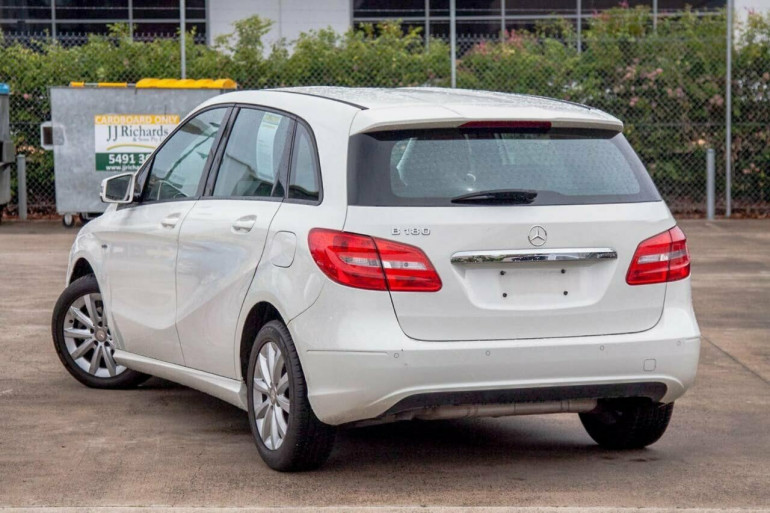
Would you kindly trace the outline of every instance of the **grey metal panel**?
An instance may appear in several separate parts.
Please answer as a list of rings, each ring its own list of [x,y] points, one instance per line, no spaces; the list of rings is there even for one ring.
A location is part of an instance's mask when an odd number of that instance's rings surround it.
[[[95,160],[94,116],[100,114],[176,114],[182,118],[205,100],[228,91],[213,89],[146,89],[124,88],[83,88],[55,87],[50,89],[51,111],[55,142],[54,159],[57,212],[62,213],[103,212],[107,207],[99,200],[99,187],[102,180],[118,172],[96,172]]]
[[[9,96],[4,94],[0,94],[0,145],[3,145],[2,151],[11,144],[9,124]],[[11,155],[11,159],[5,162],[0,162],[0,206],[4,205],[10,202],[11,198],[10,181],[11,164],[14,158]],[[0,154],[0,161],[4,160]]]
[[[5,205],[10,202],[11,198],[10,181],[10,175],[11,165],[2,165],[0,168],[0,206]]]

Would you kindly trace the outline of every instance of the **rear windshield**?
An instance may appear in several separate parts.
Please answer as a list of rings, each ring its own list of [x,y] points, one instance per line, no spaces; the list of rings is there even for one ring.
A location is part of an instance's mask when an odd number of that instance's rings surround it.
[[[660,197],[643,165],[622,134],[610,131],[571,129],[534,130],[528,129],[430,129],[425,130],[393,131],[354,135],[350,140],[349,155],[349,203],[353,205],[380,206],[410,206],[463,205],[450,202],[453,198],[482,191],[523,190],[538,192],[531,205],[563,205],[659,201]]]

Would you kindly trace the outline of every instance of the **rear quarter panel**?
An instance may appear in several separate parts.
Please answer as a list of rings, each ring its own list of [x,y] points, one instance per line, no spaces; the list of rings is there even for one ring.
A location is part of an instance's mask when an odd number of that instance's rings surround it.
[[[269,106],[295,114],[307,122],[313,132],[317,147],[322,181],[322,200],[320,205],[287,201],[282,204],[271,223],[264,252],[240,312],[234,343],[234,354],[236,369],[240,369],[239,361],[239,350],[245,322],[249,312],[260,302],[268,302],[274,306],[287,324],[316,301],[327,279],[318,268],[309,253],[307,235],[311,228],[320,227],[340,230],[344,226],[347,201],[347,149],[351,121],[359,109],[346,104],[300,95],[275,95]],[[303,340],[294,340],[301,358],[306,345]]]

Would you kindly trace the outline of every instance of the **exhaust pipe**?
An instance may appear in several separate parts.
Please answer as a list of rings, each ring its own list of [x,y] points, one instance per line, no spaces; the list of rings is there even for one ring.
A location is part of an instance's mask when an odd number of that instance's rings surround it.
[[[570,399],[568,400],[537,402],[525,402],[505,404],[479,404],[438,406],[403,412],[359,423],[357,425],[373,425],[413,419],[426,420],[443,420],[476,417],[496,417],[540,414],[563,413],[584,413],[596,409],[598,403],[597,399]]]
[[[574,413],[587,412],[597,408],[597,399],[577,399],[575,400],[568,400],[541,402],[501,404],[492,404],[449,406],[441,406],[413,412],[404,412],[415,414],[413,418],[424,420],[453,419],[469,417],[496,417],[520,415],[562,413]]]

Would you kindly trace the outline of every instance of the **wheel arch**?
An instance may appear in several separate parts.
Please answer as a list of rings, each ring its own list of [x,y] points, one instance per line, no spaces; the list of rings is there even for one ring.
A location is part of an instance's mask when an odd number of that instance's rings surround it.
[[[70,284],[76,280],[82,277],[86,276],[90,274],[96,274],[90,262],[84,257],[79,257],[76,261],[72,267],[72,270],[69,277],[68,284]]]
[[[270,301],[261,301],[253,305],[246,316],[241,333],[239,347],[237,364],[241,373],[240,378],[244,381],[247,374],[249,359],[257,334],[264,325],[273,320],[278,320],[286,325],[286,321],[284,317],[276,307]]]

